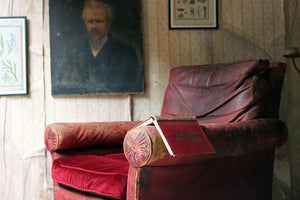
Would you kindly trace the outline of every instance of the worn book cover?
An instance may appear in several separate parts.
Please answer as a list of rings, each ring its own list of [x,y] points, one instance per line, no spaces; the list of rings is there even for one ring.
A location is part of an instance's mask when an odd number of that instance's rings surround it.
[[[199,125],[195,116],[182,116],[178,117],[174,116],[170,117],[151,116],[150,118],[141,123],[138,127],[154,124],[161,136],[164,143],[170,154],[173,156],[185,154],[202,154],[215,153],[215,150],[202,129]]]

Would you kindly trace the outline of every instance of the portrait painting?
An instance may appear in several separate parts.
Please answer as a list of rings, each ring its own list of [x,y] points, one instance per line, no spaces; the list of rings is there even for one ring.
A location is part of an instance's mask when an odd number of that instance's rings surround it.
[[[142,46],[141,19],[141,9],[140,0],[49,0],[50,40],[51,68],[51,77],[52,95],[73,95],[119,93],[142,93],[144,89]]]

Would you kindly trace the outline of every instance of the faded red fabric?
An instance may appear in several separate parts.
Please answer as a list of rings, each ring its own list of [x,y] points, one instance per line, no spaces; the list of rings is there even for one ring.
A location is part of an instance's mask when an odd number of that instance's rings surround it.
[[[51,152],[51,156],[52,160],[55,160],[62,157],[76,155],[103,155],[108,154],[123,153],[123,149],[122,146],[116,146],[111,147],[105,147],[85,148],[76,149],[60,150]]]
[[[124,148],[124,153],[127,159],[130,163],[132,165],[136,167],[139,167],[146,163],[150,157],[152,153],[151,141],[149,136],[147,132],[137,128],[138,129],[133,129],[128,132],[132,133],[125,136],[123,148]]]
[[[87,147],[104,146],[122,146],[124,138],[128,130],[139,122],[127,121],[122,121],[120,122],[102,122],[80,123],[57,123],[48,125],[45,130],[44,137],[46,148],[51,152],[55,150],[74,149],[89,146]]]
[[[287,128],[281,120],[277,119],[254,119],[246,121],[229,123],[219,123],[199,124],[215,149],[215,153],[211,154],[194,153],[183,155],[178,155],[174,157],[169,154],[158,132],[154,126],[146,126],[130,130],[124,139],[125,155],[131,165],[135,167],[152,166],[172,166],[204,162],[208,160],[217,159],[225,157],[240,156],[258,152],[267,151],[283,145],[287,139]],[[135,142],[134,138],[146,138],[140,143]],[[145,148],[145,144],[152,144],[149,147]],[[134,156],[132,155],[134,150]]]
[[[137,132],[133,137],[127,136],[129,143],[124,142],[124,146],[130,147],[125,152],[131,165],[128,172],[120,172],[118,167],[128,163],[121,153],[120,160],[111,161],[114,156],[101,156],[83,155],[76,157],[69,155],[80,154],[102,154],[119,152],[126,132],[140,122],[111,122],[54,124],[47,126],[45,133],[45,143],[52,156],[53,162],[54,196],[55,200],[61,199],[65,200],[78,199],[87,200],[99,198],[87,195],[83,191],[93,191],[100,188],[105,196],[111,188],[113,194],[119,195],[128,200],[137,199],[142,200],[165,199],[220,199],[271,200],[274,149],[285,142],[287,137],[287,129],[284,123],[278,119],[278,113],[282,83],[286,65],[278,62],[269,64],[267,60],[254,60],[218,65],[181,67],[171,70],[169,85],[166,92],[161,115],[168,116],[197,115],[199,124],[216,150],[216,154],[192,154],[173,157],[169,155],[159,134],[151,127],[146,127],[142,135]],[[75,184],[71,187],[79,189],[80,193],[57,185],[57,180],[66,185],[67,181],[73,184],[73,177],[76,184],[81,182],[82,189],[78,188]],[[105,181],[93,179],[95,177],[103,177],[105,173],[113,175]],[[116,185],[116,182],[124,182],[122,178],[127,173],[127,186]],[[85,170],[77,170],[83,168],[82,163],[86,164]],[[60,180],[60,176],[65,176],[66,180]],[[90,184],[92,180],[96,180],[94,184]],[[74,164],[74,157],[78,162]]]
[[[129,174],[136,177],[135,184],[138,184],[138,187],[134,185],[127,189],[128,193],[128,199],[151,200],[196,200],[200,199],[211,200],[272,200],[272,186],[273,164],[274,155],[273,151],[268,151],[253,153],[241,156],[224,157],[222,158],[186,165],[163,166],[151,167],[145,166],[141,168],[130,168]]]
[[[227,64],[200,66],[181,67],[172,69],[170,76],[169,84],[166,91],[161,114],[162,115],[180,116],[185,115],[197,116],[202,123],[225,123],[262,117],[265,104],[261,103],[268,94],[268,84],[259,75],[267,71],[270,63],[266,60],[252,60]]]
[[[122,200],[126,198],[126,185],[128,173],[128,169],[129,165],[127,160],[122,153],[120,154],[110,154],[101,156],[93,155],[86,155],[70,156],[57,159],[53,161],[52,172],[52,176],[53,180],[58,182],[62,184],[79,190],[91,192],[110,197],[114,197]]]
[[[57,200],[107,200],[107,198],[100,198],[102,197],[88,195],[85,193],[73,190],[72,190],[69,188],[64,187],[56,182],[54,180],[53,185],[54,199]]]

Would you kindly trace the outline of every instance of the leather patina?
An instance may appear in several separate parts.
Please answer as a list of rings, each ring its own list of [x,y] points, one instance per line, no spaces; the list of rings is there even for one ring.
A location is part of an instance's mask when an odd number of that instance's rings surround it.
[[[66,158],[72,167],[76,168],[76,163],[72,163],[72,156],[80,155],[91,160],[86,163],[93,163],[95,157],[90,155],[102,156],[107,154],[122,153],[124,148],[125,161],[129,163],[126,190],[126,196],[122,194],[121,198],[129,200],[145,200],[162,199],[166,200],[181,199],[189,200],[196,199],[214,200],[219,199],[226,200],[239,199],[272,200],[273,165],[275,149],[286,142],[288,131],[286,125],[278,118],[279,104],[286,64],[279,62],[270,63],[266,60],[250,60],[224,64],[186,66],[171,69],[169,83],[165,93],[161,112],[161,116],[181,116],[192,115],[197,117],[198,123],[215,149],[215,154],[193,154],[170,156],[159,134],[154,126],[147,126],[136,129],[134,127],[141,122],[105,122],[83,123],[56,123],[48,125],[45,130],[45,144],[53,160]],[[78,199],[87,200],[106,199],[86,192],[63,187],[60,183],[53,181],[55,200],[69,200]],[[71,174],[70,177],[78,178],[77,174]],[[60,170],[58,165],[55,170]],[[101,170],[93,175],[96,176]],[[85,180],[84,185],[88,185]]]

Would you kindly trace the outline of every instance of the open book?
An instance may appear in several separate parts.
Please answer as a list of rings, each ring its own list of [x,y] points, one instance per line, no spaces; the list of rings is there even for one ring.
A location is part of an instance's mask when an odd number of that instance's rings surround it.
[[[215,150],[202,129],[198,124],[196,117],[192,116],[150,116],[148,119],[142,122],[134,128],[142,127],[143,126],[154,125],[159,133],[170,155],[173,156],[185,154],[202,154],[215,153]]]

